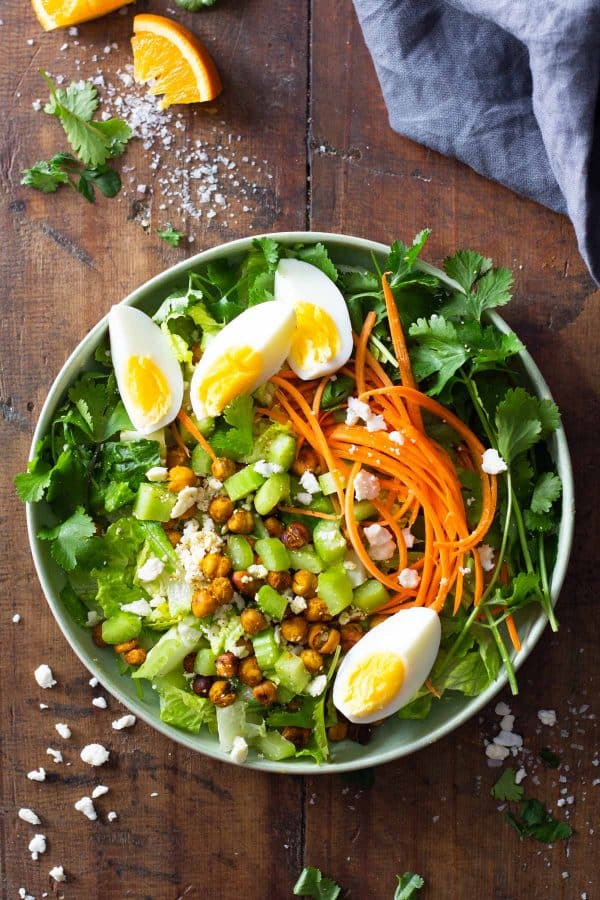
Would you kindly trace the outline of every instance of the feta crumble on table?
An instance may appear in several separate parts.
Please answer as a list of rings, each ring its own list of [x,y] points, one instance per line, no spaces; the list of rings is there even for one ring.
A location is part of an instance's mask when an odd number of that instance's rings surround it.
[[[162,574],[165,566],[164,562],[155,556],[150,556],[143,565],[138,568],[136,574],[138,580],[145,582],[152,582]]]
[[[21,620],[21,618],[20,614],[17,613],[12,616],[12,621],[14,624],[18,624]]]
[[[497,450],[493,448],[490,448],[485,450],[482,456],[482,471],[487,474],[494,475],[507,471],[507,464],[499,454]]]
[[[29,843],[28,848],[31,853],[32,860],[37,860],[40,854],[43,854],[47,848],[46,837],[42,834],[35,834]]]
[[[70,727],[65,723],[59,723],[61,722],[55,724],[55,729],[61,738],[66,740],[70,738],[72,734]]]
[[[18,891],[18,893],[20,900],[35,900],[35,898],[32,894],[31,896],[26,889],[22,887],[20,887]]]
[[[131,714],[127,714],[112,722],[112,728],[116,730],[120,730],[131,727],[135,724],[136,720],[135,716]]]
[[[356,501],[367,500],[371,500],[377,498],[380,492],[380,482],[376,475],[361,469],[354,480],[354,492]]]
[[[542,724],[547,726],[552,727],[556,724],[557,718],[555,710],[540,709],[537,714],[539,720]]]
[[[27,773],[27,779],[34,781],[43,782],[46,777],[46,773],[44,767],[40,767],[36,770],[33,770]]]
[[[232,747],[230,753],[230,757],[233,762],[237,764],[242,764],[246,761],[248,754],[248,745],[245,739],[240,736],[236,736],[233,741]]]
[[[325,689],[327,684],[327,677],[325,674],[321,674],[312,679],[307,686],[307,691],[310,696],[317,697],[321,695]]]
[[[157,483],[166,482],[168,479],[168,469],[163,466],[154,466],[149,469],[146,473],[146,477],[148,481]]]
[[[99,682],[98,677],[97,679],[94,675],[88,682],[90,687],[94,688],[98,686]]]
[[[74,807],[77,811],[82,812],[89,820],[93,821],[97,819],[97,814],[91,798],[87,796],[84,796],[74,803]]]
[[[121,606],[121,610],[124,612],[128,612],[143,617],[148,615],[152,612],[152,608],[147,600],[141,598]]]
[[[96,799],[101,796],[109,792],[109,788],[104,785],[97,785],[93,790],[91,795],[92,799]]]
[[[495,553],[494,548],[485,543],[476,548],[478,553],[483,571],[488,572],[493,570],[495,564],[494,559]]]
[[[107,819],[110,823],[111,822],[115,821],[118,817],[117,813],[114,811],[109,811],[107,815]]]
[[[321,488],[317,479],[313,472],[307,470],[302,475],[300,479],[300,484],[305,491],[312,495],[321,492]]]
[[[34,676],[37,683],[41,688],[46,689],[53,687],[57,683],[53,676],[51,669],[47,664],[42,664],[36,668],[34,672]]]
[[[21,820],[26,822],[32,825],[37,825],[41,824],[41,821],[37,814],[30,808],[20,808],[18,811],[18,816]]]
[[[409,589],[413,589],[419,586],[420,580],[420,575],[414,569],[406,568],[402,570],[398,576],[398,582],[400,586]]]
[[[44,710],[49,708],[48,704],[42,703],[40,703],[39,706],[40,710]]]
[[[110,754],[108,750],[105,747],[98,743],[92,743],[87,745],[81,750],[80,757],[82,761],[92,766],[99,766],[104,764],[108,761]]]
[[[104,697],[96,697],[92,699],[92,705],[98,708],[102,709],[106,709],[108,704]]]
[[[63,866],[55,866],[48,872],[49,876],[56,882],[63,882],[67,881]]]
[[[63,757],[61,751],[50,747],[49,746],[46,750],[47,755],[50,755],[55,763],[63,763]]]

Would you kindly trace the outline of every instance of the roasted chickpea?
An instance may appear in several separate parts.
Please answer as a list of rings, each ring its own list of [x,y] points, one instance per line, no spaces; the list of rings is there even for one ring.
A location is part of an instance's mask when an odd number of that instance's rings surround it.
[[[305,649],[301,652],[300,657],[306,668],[311,674],[317,674],[323,669],[323,657],[320,652],[313,649]]]
[[[286,571],[282,571],[280,572],[269,572],[267,576],[267,583],[276,590],[280,592],[288,590],[292,584],[292,577],[290,573]]]
[[[208,697],[210,689],[215,679],[211,676],[196,675],[192,682],[192,689],[197,696]]]
[[[230,574],[232,567],[231,560],[227,557],[218,553],[209,553],[201,560],[200,567],[202,572],[206,578],[211,579],[225,577]]]
[[[196,365],[200,360],[203,353],[201,345],[201,342],[198,341],[192,345],[192,362]]]
[[[219,605],[231,602],[234,593],[233,586],[229,578],[223,577],[217,577],[212,582],[210,586],[210,590],[217,601]]]
[[[142,665],[146,659],[147,653],[142,647],[137,647],[125,653],[123,658],[128,665],[137,666]]]
[[[186,487],[191,487],[196,485],[197,481],[197,477],[190,467],[183,465],[178,465],[170,468],[168,475],[168,488],[171,492],[178,493]]]
[[[236,465],[234,461],[225,457],[221,457],[214,460],[211,467],[212,475],[222,482],[235,473],[236,469]]]
[[[276,701],[277,695],[277,690],[276,686],[272,681],[265,680],[253,687],[253,694],[256,700],[264,706],[269,707]]]
[[[251,687],[255,687],[260,684],[263,678],[262,672],[254,656],[250,656],[240,661],[239,666],[238,676],[241,682],[246,685]]]
[[[348,724],[341,721],[327,728],[327,738],[333,742],[344,740],[348,735]]]
[[[284,524],[274,516],[270,516],[264,520],[264,524],[267,531],[270,537],[280,537],[284,529]]]
[[[240,659],[247,656],[252,654],[254,649],[252,642],[249,638],[241,637],[236,642],[236,647],[240,649],[242,652],[238,654]]]
[[[114,645],[113,646],[114,651],[118,654],[122,654],[134,649],[138,646],[138,642],[136,638]]]
[[[194,592],[192,599],[192,605],[191,607],[193,615],[199,618],[203,618],[214,613],[220,604],[210,588],[200,588]]]
[[[333,654],[340,641],[340,633],[339,631],[324,624],[316,624],[310,627],[308,635],[308,642],[310,647],[325,655]]]
[[[223,678],[229,679],[237,675],[239,667],[239,660],[230,650],[218,656],[215,662],[215,667],[217,675]]]
[[[173,529],[165,529],[165,533],[169,541],[174,548],[177,544],[181,541],[182,534],[178,531]]]
[[[305,613],[305,617],[308,622],[319,622],[330,621],[332,617],[325,602],[316,596],[307,600],[307,607]]]
[[[284,639],[293,643],[304,643],[308,630],[308,625],[305,619],[300,616],[293,616],[281,622],[281,633]]]
[[[251,576],[246,570],[241,570],[233,573],[232,577],[232,581],[235,587],[236,591],[245,597],[254,598],[259,589],[265,582],[265,580]]]
[[[300,477],[307,471],[311,471],[317,474],[320,472],[320,466],[319,457],[313,449],[305,445],[300,450],[292,465],[291,470],[294,474]]]
[[[254,518],[252,514],[249,510],[237,509],[230,517],[227,521],[227,526],[232,533],[241,534],[250,534],[254,528]]]
[[[222,707],[226,707],[234,703],[236,699],[236,695],[230,683],[226,680],[219,679],[214,681],[209,690],[208,696],[210,700],[215,706]]]
[[[266,618],[260,610],[253,608],[247,608],[242,611],[240,616],[242,626],[245,632],[250,635],[255,635],[266,629],[268,624]]]
[[[93,627],[92,634],[92,639],[95,645],[99,647],[106,647],[107,645],[102,636],[102,623],[100,622]]]
[[[184,657],[183,664],[184,671],[189,674],[194,672],[194,666],[197,654],[193,652],[194,653],[190,653]]]
[[[176,446],[169,449],[166,456],[166,464],[168,469],[170,470],[178,466],[186,466],[189,460],[188,455],[184,449],[178,446]]]
[[[305,526],[299,522],[291,522],[285,529],[281,536],[281,540],[286,547],[291,550],[299,549],[306,545],[308,541],[308,532]]]
[[[294,573],[292,587],[294,593],[305,598],[311,598],[316,596],[318,580],[316,575],[306,570],[299,570]]]
[[[282,736],[293,744],[298,749],[304,748],[309,742],[311,733],[310,729],[291,726],[286,726],[281,731]]]
[[[232,516],[234,509],[232,501],[226,497],[215,497],[210,503],[208,507],[208,514],[216,523],[224,523]]]
[[[340,634],[340,641],[343,652],[346,652],[360,640],[364,636],[365,632],[359,624],[355,623],[347,623],[341,627]]]

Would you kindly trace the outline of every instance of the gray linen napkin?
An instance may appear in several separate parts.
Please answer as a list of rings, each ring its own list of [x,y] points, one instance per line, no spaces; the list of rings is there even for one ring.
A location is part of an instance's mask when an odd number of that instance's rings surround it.
[[[600,0],[372,0],[353,0],[382,88],[392,128],[411,139],[459,159],[481,173],[557,211],[568,213],[574,225],[581,253],[597,283],[600,279]]]

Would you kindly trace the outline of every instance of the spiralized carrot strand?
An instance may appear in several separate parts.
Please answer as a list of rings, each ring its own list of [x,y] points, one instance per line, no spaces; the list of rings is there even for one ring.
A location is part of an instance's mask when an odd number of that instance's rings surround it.
[[[288,506],[283,506],[279,505],[278,509],[283,512],[295,515],[299,515],[326,520],[339,521],[341,517],[340,515],[313,510],[307,508],[303,508]]]
[[[170,422],[170,428],[171,434],[176,444],[185,454],[188,459],[191,455],[189,449],[185,444],[183,440],[175,422]]]
[[[369,311],[364,321],[360,335],[355,341],[356,350],[355,355],[356,382],[357,392],[362,393],[365,389],[365,368],[367,344],[378,315],[373,311]]]
[[[509,614],[506,619],[507,628],[514,648],[517,653],[521,650],[521,643],[516,626],[513,616]]]
[[[210,457],[214,461],[217,457],[214,451],[206,439],[201,433],[193,421],[182,409],[178,412],[177,417]]]
[[[256,407],[256,413],[260,415],[271,419],[276,422],[280,424],[287,424],[289,421],[288,417],[283,413],[271,408],[272,409],[261,407]]]
[[[382,277],[382,284],[393,347],[399,366],[402,384],[410,388],[415,388],[415,383],[407,347],[397,306],[387,280],[387,276],[385,273]],[[407,405],[411,420],[416,427],[423,431],[423,425],[420,410],[415,404],[409,401]]]

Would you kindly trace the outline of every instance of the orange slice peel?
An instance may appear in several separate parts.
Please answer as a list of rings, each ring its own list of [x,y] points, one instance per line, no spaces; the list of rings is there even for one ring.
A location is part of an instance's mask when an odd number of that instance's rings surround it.
[[[128,4],[134,0],[32,0],[33,9],[44,30],[49,31],[62,27],[73,26],[105,15]]]

